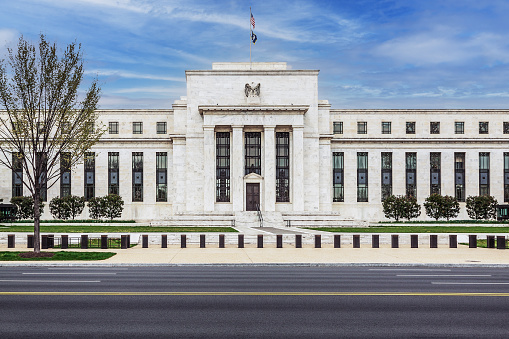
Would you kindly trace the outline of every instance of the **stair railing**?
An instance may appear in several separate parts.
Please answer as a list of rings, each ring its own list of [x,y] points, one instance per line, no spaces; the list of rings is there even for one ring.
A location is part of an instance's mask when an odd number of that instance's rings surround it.
[[[263,227],[263,218],[262,213],[260,209],[260,204],[256,204],[256,208],[259,220],[259,221],[260,226],[258,227]]]

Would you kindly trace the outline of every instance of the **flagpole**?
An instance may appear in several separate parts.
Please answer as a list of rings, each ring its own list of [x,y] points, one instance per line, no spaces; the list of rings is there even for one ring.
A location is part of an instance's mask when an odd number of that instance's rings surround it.
[[[250,29],[249,27],[250,36],[249,40],[250,44],[250,70],[252,69],[251,52],[252,45],[251,42],[252,36],[251,38],[252,33],[251,26],[251,15],[252,17],[251,6],[250,8],[250,12],[249,25]]]

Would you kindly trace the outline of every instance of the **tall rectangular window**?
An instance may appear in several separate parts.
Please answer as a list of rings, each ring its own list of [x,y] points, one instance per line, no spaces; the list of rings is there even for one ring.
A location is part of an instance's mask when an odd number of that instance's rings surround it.
[[[67,152],[62,152],[60,155],[60,170],[61,174],[60,181],[60,198],[66,197],[71,195],[71,153]]]
[[[504,152],[504,202],[509,202],[509,152]]]
[[[112,194],[119,195],[119,152],[108,152],[108,194]]]
[[[458,201],[463,202],[465,201],[465,153],[461,152],[462,153],[454,153],[455,164],[454,169],[455,167],[455,196]]]
[[[382,171],[381,176],[381,200],[384,201],[388,197],[392,195],[392,152],[381,152],[381,167]]]
[[[333,202],[343,202],[344,200],[344,152],[333,152]]]
[[[165,122],[157,122],[156,126],[157,134],[166,134],[167,132],[167,123]]]
[[[84,169],[85,173],[84,194],[85,200],[87,201],[95,196],[95,152],[86,152],[84,160]]]
[[[357,122],[357,134],[367,134],[367,122]]]
[[[430,122],[430,134],[440,134],[440,122]]]
[[[382,134],[391,134],[391,122],[382,122],[381,129]]]
[[[255,173],[261,175],[261,132],[245,132],[245,175],[251,173]]]
[[[479,195],[490,195],[490,153],[484,152],[480,152],[479,155]]]
[[[133,127],[133,134],[143,134],[143,123],[141,122],[134,122],[132,123]]]
[[[357,202],[367,202],[368,200],[368,152],[358,152],[357,155]]]
[[[23,196],[23,158],[22,154],[17,152],[12,152],[12,168],[13,166],[12,175],[12,197]]]
[[[157,178],[156,187],[157,192],[156,193],[156,202],[167,202],[167,162],[168,158],[167,156],[167,152],[156,152],[156,174]]]
[[[405,155],[406,159],[405,164],[406,162],[406,195],[417,198],[417,185],[416,181],[417,181],[416,175],[417,157],[415,152],[407,152]]]
[[[230,202],[230,132],[216,132],[216,202]]]
[[[343,122],[333,122],[333,133],[336,134],[343,134]]]
[[[289,132],[276,132],[276,202],[290,202],[289,189],[289,175],[290,167],[289,160],[290,162],[289,149]]]
[[[40,163],[40,174],[39,181],[41,184],[41,188],[40,197],[42,202],[46,202],[47,200],[47,156],[45,153],[39,152],[36,155],[36,163]]]
[[[455,122],[455,134],[464,134],[464,122]]]
[[[143,152],[132,152],[132,202],[143,202]]]
[[[431,152],[430,155],[430,194],[441,194],[441,152]]]
[[[109,122],[109,134],[119,134],[119,123],[117,122]]]

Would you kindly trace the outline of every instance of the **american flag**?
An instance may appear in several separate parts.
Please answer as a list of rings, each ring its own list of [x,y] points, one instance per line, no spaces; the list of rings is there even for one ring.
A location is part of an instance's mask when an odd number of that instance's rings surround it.
[[[253,30],[255,27],[255,20],[251,12],[251,17],[250,21],[252,26],[253,26]]]

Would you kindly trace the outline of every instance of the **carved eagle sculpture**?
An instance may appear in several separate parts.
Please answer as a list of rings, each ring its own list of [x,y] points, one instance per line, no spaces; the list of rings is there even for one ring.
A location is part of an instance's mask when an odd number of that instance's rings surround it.
[[[260,94],[260,83],[258,83],[255,87],[253,82],[252,84],[253,86],[249,85],[251,84],[246,83],[245,86],[245,93],[246,97],[259,96]]]

